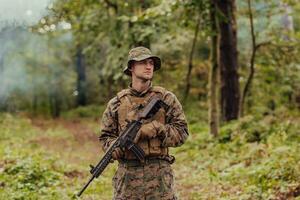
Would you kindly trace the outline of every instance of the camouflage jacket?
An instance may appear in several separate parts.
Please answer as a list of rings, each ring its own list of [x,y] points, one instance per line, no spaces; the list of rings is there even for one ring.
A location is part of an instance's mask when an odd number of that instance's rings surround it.
[[[183,110],[181,104],[173,93],[164,89],[164,92],[162,100],[169,106],[165,117],[166,121],[165,126],[165,136],[162,140],[161,147],[176,147],[182,145],[186,140],[189,134],[188,131],[187,124]],[[120,130],[118,122],[118,109],[120,106],[121,102],[117,96],[110,100],[105,111],[104,112],[102,118],[102,124],[101,133],[99,137],[102,147],[104,151],[110,146],[112,141],[113,141],[118,137]],[[142,96],[146,96],[152,92],[153,88],[151,85],[148,89],[142,92],[138,92],[131,87],[129,87],[130,95],[142,97]]]

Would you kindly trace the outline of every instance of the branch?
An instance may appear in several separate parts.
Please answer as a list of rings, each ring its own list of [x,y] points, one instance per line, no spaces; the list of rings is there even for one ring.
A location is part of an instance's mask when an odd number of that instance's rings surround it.
[[[190,88],[190,79],[191,73],[193,66],[193,57],[195,49],[195,46],[197,42],[198,33],[200,28],[201,20],[202,16],[200,13],[199,16],[197,20],[197,24],[196,24],[194,36],[192,44],[192,46],[189,57],[188,68],[188,72],[186,76],[186,87],[184,97],[185,101],[186,100],[188,96]]]
[[[259,47],[256,43],[256,37],[254,31],[253,19],[253,15],[251,5],[251,0],[247,0],[248,6],[249,17],[250,23],[251,34],[252,44],[252,49],[250,63],[250,72],[247,80],[243,91],[242,96],[240,103],[240,114],[239,112],[240,117],[243,116],[243,110],[245,99],[247,95],[254,76],[255,71],[254,64],[255,60],[256,52]]]
[[[260,43],[255,45],[255,49],[258,50],[260,47],[265,46],[271,44],[271,41],[264,41],[266,42],[262,42]]]
[[[271,44],[271,41],[262,42],[258,44],[256,42],[256,37],[254,29],[253,19],[253,15],[251,5],[251,0],[247,0],[248,6],[249,17],[250,23],[251,35],[252,45],[252,49],[250,61],[250,70],[249,75],[244,88],[240,104],[240,116],[244,115],[243,114],[243,110],[245,99],[250,89],[251,85],[254,76],[255,70],[255,66],[254,68],[256,54],[257,50],[261,47],[266,45]]]

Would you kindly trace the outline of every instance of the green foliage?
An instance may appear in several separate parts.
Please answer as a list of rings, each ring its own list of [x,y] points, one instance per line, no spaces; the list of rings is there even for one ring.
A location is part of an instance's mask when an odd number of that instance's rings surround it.
[[[70,146],[70,144],[74,145],[78,144],[73,135],[65,127],[66,125],[44,119],[30,119],[24,116],[7,114],[0,114],[0,135],[2,136],[0,146],[0,199],[19,199],[17,200],[30,199],[34,200],[41,199],[76,199],[75,195],[87,180],[89,175],[87,162],[95,162],[100,156],[91,156],[91,152],[87,149],[90,145],[89,143],[85,144],[80,144],[75,148]],[[85,197],[90,198],[95,197],[95,193],[100,194],[103,199],[107,199],[111,198],[111,188],[109,183],[117,165],[113,164],[103,175],[100,181],[96,180],[86,192]],[[88,125],[98,126],[93,119]],[[91,157],[96,160],[86,160],[86,157]],[[76,114],[69,117],[72,118],[77,118]],[[70,156],[76,158],[74,163]]]
[[[183,146],[170,151],[176,155],[177,161],[174,165],[179,196],[183,199],[271,199],[281,196],[283,200],[296,195],[299,184],[299,152],[300,132],[299,105],[300,89],[299,56],[300,20],[298,15],[300,6],[293,0],[283,1],[293,9],[294,31],[283,30],[280,18],[285,14],[279,1],[252,1],[256,41],[261,45],[257,50],[254,80],[246,101],[245,116],[238,120],[221,125],[219,137],[213,138],[209,133],[207,122],[207,87],[209,66],[209,46],[211,33],[208,28],[210,24],[208,13],[209,1],[154,0],[141,2],[131,1],[77,1],[65,0],[53,2],[49,9],[49,13],[35,26],[31,29],[33,36],[24,30],[1,32],[0,36],[14,34],[9,37],[2,37],[3,47],[13,49],[12,53],[7,54],[0,76],[0,110],[12,111],[27,110],[48,115],[54,95],[63,109],[62,118],[71,119],[71,125],[62,120],[54,121],[42,120],[46,124],[38,124],[24,115],[0,114],[0,199],[71,199],[88,178],[88,162],[96,162],[101,154],[91,157],[90,152],[98,152],[99,146],[91,150],[92,142],[83,140],[90,136],[84,128],[84,136],[77,138],[79,130],[72,126],[82,122],[98,131],[99,127],[95,119],[101,116],[105,106],[103,104],[119,90],[127,86],[129,81],[122,73],[128,51],[131,47],[139,45],[149,46],[163,61],[162,69],[155,75],[154,84],[163,86],[175,93],[180,99],[186,83],[187,63],[197,19],[201,16],[200,32],[194,55],[190,97],[183,105],[189,124],[190,137]],[[251,49],[248,11],[245,1],[237,1],[238,9],[237,14],[239,43],[240,82],[243,87],[248,76]],[[87,93],[89,106],[74,108],[76,80],[74,57],[78,49],[82,49],[87,70]],[[112,195],[111,180],[117,164],[113,164],[100,179],[95,181],[85,193],[87,199],[110,199]],[[10,38],[20,38],[14,47]]]
[[[180,99],[186,85],[185,77],[187,72],[189,55],[191,50],[193,37],[197,23],[200,16],[200,28],[194,53],[190,95],[191,101],[196,102],[206,109],[207,96],[208,74],[210,66],[210,36],[215,33],[210,32],[210,20],[209,13],[210,1],[181,0],[155,0],[139,2],[133,1],[90,1],[86,0],[78,1],[65,0],[54,1],[48,7],[48,13],[35,26],[31,27],[29,33],[25,28],[8,29],[1,32],[3,46],[11,51],[5,52],[4,69],[0,83],[5,86],[1,91],[5,93],[0,95],[0,109],[6,111],[28,110],[37,114],[49,115],[54,101],[60,106],[62,111],[73,109],[76,104],[76,70],[75,66],[76,52],[82,49],[86,71],[86,81],[85,86],[88,104],[97,104],[105,102],[121,89],[126,87],[129,83],[129,78],[123,75],[122,70],[126,64],[128,50],[133,46],[144,45],[150,47],[154,53],[162,58],[162,69],[155,74],[154,82],[167,88],[176,94]],[[251,1],[254,17],[254,25],[257,45],[260,45],[256,52],[254,80],[245,104],[245,114],[270,113],[282,106],[294,109],[300,104],[296,101],[299,96],[299,46],[297,42],[299,38],[299,18],[296,14],[300,6],[293,1],[285,1],[286,7],[278,1]],[[251,50],[248,6],[244,1],[237,1],[238,42],[240,83],[243,89],[248,76]],[[293,31],[284,30],[282,20],[285,15],[292,16],[294,24]],[[285,8],[290,8],[293,12],[289,13]],[[196,117],[191,121],[197,121]]]
[[[102,106],[92,105],[88,105],[90,106],[84,106],[78,107],[72,110],[70,110],[62,114],[62,117],[67,119],[78,118],[99,118],[103,112],[105,108],[102,104]]]
[[[257,116],[248,115],[241,119],[222,126],[219,137],[214,139],[202,125],[198,124],[190,125],[190,138],[182,147],[173,151],[176,155],[178,164],[174,167],[183,174],[178,175],[183,178],[177,181],[182,185],[188,185],[196,190],[198,184],[197,191],[191,194],[190,198],[201,199],[271,199],[280,196],[284,199],[296,195],[299,187],[300,170],[299,165],[300,158],[299,154],[300,130],[299,115],[291,112],[284,115],[277,113],[275,115]],[[188,169],[181,171],[180,163],[184,162]],[[180,194],[186,195],[184,191],[180,191]],[[190,175],[191,171],[196,177]]]
[[[13,136],[15,136],[17,138],[25,139],[25,138],[34,136],[38,133],[37,132],[35,129],[31,129],[31,124],[29,119],[18,116],[13,115],[8,113],[0,113],[0,127],[1,125],[0,134],[0,141],[9,139]]]
[[[173,166],[176,176],[176,185],[180,199],[270,199],[280,196],[284,198],[296,194],[299,186],[300,171],[299,166],[300,159],[299,150],[300,134],[299,136],[300,122],[299,113],[295,112],[278,111],[271,115],[249,115],[221,127],[221,134],[218,138],[214,138],[209,134],[207,124],[194,122],[189,125],[190,136],[184,145],[178,148],[172,148],[170,153],[176,156],[176,161]],[[76,193],[88,179],[88,163],[96,163],[100,156],[91,156],[90,142],[79,141],[71,134],[65,121],[59,121],[59,125],[48,120],[33,122],[26,117],[1,114],[0,129],[5,131],[13,127],[14,135],[11,131],[1,140],[0,149],[0,199],[7,199],[56,199],[72,199]],[[112,164],[100,179],[93,182],[84,195],[85,198],[110,199],[112,195],[111,180],[117,164]],[[94,110],[100,109],[92,106],[85,111],[79,110],[68,113],[71,121],[75,118],[84,121],[85,125],[99,127],[94,119]],[[192,119],[193,109],[186,111],[187,118]],[[47,141],[65,141],[60,148],[57,142],[43,143]],[[91,117],[79,118],[81,112],[87,113]],[[47,128],[46,131],[35,126]],[[41,126],[41,121],[47,126]],[[87,134],[85,130],[82,134]],[[58,150],[63,147],[63,151]]]
[[[183,106],[184,111],[186,115],[188,123],[191,124],[199,124],[199,122],[205,123],[206,121],[207,123],[207,113],[208,113],[206,105],[201,102],[194,101],[188,100],[190,101],[185,102]]]
[[[55,193],[54,187],[62,186],[61,179],[62,173],[55,170],[50,166],[54,162],[37,156],[31,157],[12,157],[7,154],[4,158],[4,166],[3,175],[1,175],[2,184],[6,185],[5,186],[5,193],[1,194],[2,198],[21,199],[26,199],[26,195],[32,199],[37,199],[41,196],[51,197],[52,199],[60,197],[60,194],[56,191]]]
[[[49,154],[37,150],[35,145],[28,145],[27,142],[36,137],[40,134],[37,128],[32,127],[31,120],[27,118],[19,116],[15,116],[8,114],[1,114],[0,117],[1,138],[0,153],[1,158],[0,163],[0,168],[1,172],[0,177],[0,199],[29,199],[39,199],[40,196],[45,196],[45,199],[50,199],[61,198],[65,195],[61,195],[57,190],[62,184],[61,180],[62,172],[56,164],[54,157],[49,157]]]

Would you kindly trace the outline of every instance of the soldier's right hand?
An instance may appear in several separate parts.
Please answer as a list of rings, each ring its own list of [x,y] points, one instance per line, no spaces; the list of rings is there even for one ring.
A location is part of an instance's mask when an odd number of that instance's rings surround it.
[[[124,152],[120,147],[116,147],[118,148],[115,148],[112,154],[112,155],[113,160],[110,161],[114,162],[112,161],[115,160],[117,160],[123,157],[124,156]],[[115,140],[110,141],[110,147],[116,142],[116,138]]]
[[[123,157],[124,155],[124,153],[121,148],[117,148],[113,151],[112,156],[112,158],[115,160],[117,160]]]

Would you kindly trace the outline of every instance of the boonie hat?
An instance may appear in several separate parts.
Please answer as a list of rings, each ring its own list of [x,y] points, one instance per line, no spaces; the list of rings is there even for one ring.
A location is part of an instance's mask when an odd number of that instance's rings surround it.
[[[145,47],[139,46],[141,47],[136,47],[130,50],[129,53],[127,63],[127,65],[123,71],[125,74],[131,76],[130,67],[132,63],[132,62],[137,61],[141,61],[150,58],[152,58],[154,63],[154,71],[160,69],[161,65],[161,59],[157,56],[153,55],[149,49]]]

